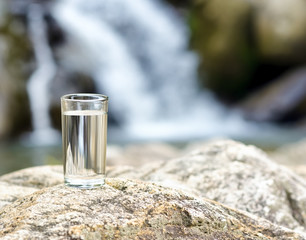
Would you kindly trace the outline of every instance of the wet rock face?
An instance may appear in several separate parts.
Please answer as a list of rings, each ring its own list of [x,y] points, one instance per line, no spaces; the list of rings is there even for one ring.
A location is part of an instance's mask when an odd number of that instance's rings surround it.
[[[108,179],[104,188],[92,190],[83,190],[65,187],[60,185],[42,190],[17,201],[1,210],[0,215],[0,237],[7,239],[23,239],[27,238],[44,239],[52,238],[57,239],[71,238],[76,239],[135,239],[237,239],[241,238],[260,239],[284,239],[289,238],[302,239],[303,235],[274,225],[265,220],[241,213],[214,202],[203,199],[198,199],[175,190],[158,186],[154,184],[122,179]]]

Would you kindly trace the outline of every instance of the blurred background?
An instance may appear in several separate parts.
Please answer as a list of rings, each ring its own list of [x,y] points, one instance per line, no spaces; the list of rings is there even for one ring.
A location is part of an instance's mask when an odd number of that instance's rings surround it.
[[[0,6],[0,174],[33,165],[61,163],[60,112],[60,97],[65,94],[79,92],[93,92],[102,93],[109,96],[109,130],[108,137],[110,144],[121,144],[163,141],[177,145],[218,137],[228,137],[268,149],[302,139],[306,132],[306,2],[301,0],[228,0],[129,0],[1,0]]]

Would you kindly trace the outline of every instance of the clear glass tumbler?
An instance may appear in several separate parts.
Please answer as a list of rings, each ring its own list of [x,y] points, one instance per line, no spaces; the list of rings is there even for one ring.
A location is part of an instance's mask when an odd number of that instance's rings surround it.
[[[62,125],[62,140],[64,160],[64,176],[66,185],[81,188],[94,188],[102,186],[104,184],[105,174],[106,154],[107,136],[107,124],[108,96],[97,94],[83,94],[79,93],[75,94],[64,95],[61,99]]]

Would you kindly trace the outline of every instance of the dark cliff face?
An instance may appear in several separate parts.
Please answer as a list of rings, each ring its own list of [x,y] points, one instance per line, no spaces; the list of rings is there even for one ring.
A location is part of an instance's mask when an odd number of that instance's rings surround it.
[[[200,1],[181,1],[177,8],[184,8],[187,13],[192,33],[191,46],[197,51],[201,59],[200,70],[200,80],[205,87],[212,89],[219,98],[230,104],[249,102],[250,96],[255,102],[255,96],[264,91],[272,95],[280,88],[284,79],[293,72],[298,71],[300,67],[306,64],[305,52],[306,46],[306,35],[304,30],[306,26],[306,20],[302,11],[306,6],[305,2],[296,1],[286,2],[233,0],[225,2],[221,1]],[[256,116],[258,111],[251,112],[248,108],[247,119],[255,121],[282,122],[296,122],[306,117],[305,103],[306,97],[299,97],[299,103],[293,100],[284,107],[280,103],[277,107],[280,114],[270,113],[271,117]],[[290,90],[279,92],[279,100],[283,95],[287,100],[298,84],[290,84]],[[286,82],[300,81],[291,77]],[[262,104],[263,111],[270,111]],[[259,98],[255,105],[259,106],[261,101]],[[275,90],[271,90],[271,85],[275,86]],[[274,104],[267,102],[266,104]]]
[[[0,22],[0,42],[2,47],[0,49],[1,54],[0,55],[1,62],[0,69],[1,73],[0,82],[1,87],[0,90],[0,95],[5,103],[1,111],[3,115],[1,124],[6,125],[2,132],[0,132],[0,138],[4,136],[13,136],[23,131],[29,130],[30,122],[30,111],[26,91],[26,82],[32,71],[35,63],[33,60],[33,54],[32,47],[27,35],[26,22],[24,16],[16,15],[12,12],[9,11],[10,7],[6,1],[1,4],[3,4]]]

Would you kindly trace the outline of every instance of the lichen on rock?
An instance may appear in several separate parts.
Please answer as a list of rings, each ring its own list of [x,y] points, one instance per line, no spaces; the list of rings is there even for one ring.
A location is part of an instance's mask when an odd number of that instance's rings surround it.
[[[166,161],[161,162],[156,165],[148,164],[138,169],[127,169],[122,172],[115,169],[109,172],[109,176],[136,178],[148,181],[153,181],[168,187],[177,188],[196,195],[208,198],[238,209],[251,213],[269,220],[277,224],[293,229],[305,231],[306,225],[306,181],[289,170],[271,161],[265,153],[253,146],[249,146],[233,141],[218,141],[208,144],[204,144],[202,148],[194,151],[182,157]]]
[[[121,179],[107,179],[106,184],[103,188],[91,190],[84,190],[66,187],[62,185],[44,189],[16,201],[0,211],[0,237],[7,239],[94,239],[227,239],[291,239],[302,239],[306,236],[301,233],[296,233],[273,224],[266,220],[257,218],[251,215],[247,215],[210,200],[195,198],[176,190],[141,181]]]
[[[165,239],[305,239],[306,205],[306,185],[304,180],[289,170],[269,160],[266,154],[255,147],[228,140],[229,141],[219,141],[198,145],[197,149],[181,157],[149,163],[139,167],[121,166],[112,166],[107,169],[106,185],[102,189],[84,190],[63,186],[62,166],[45,166],[26,169],[0,177],[0,238],[7,239],[31,238],[38,239]]]

